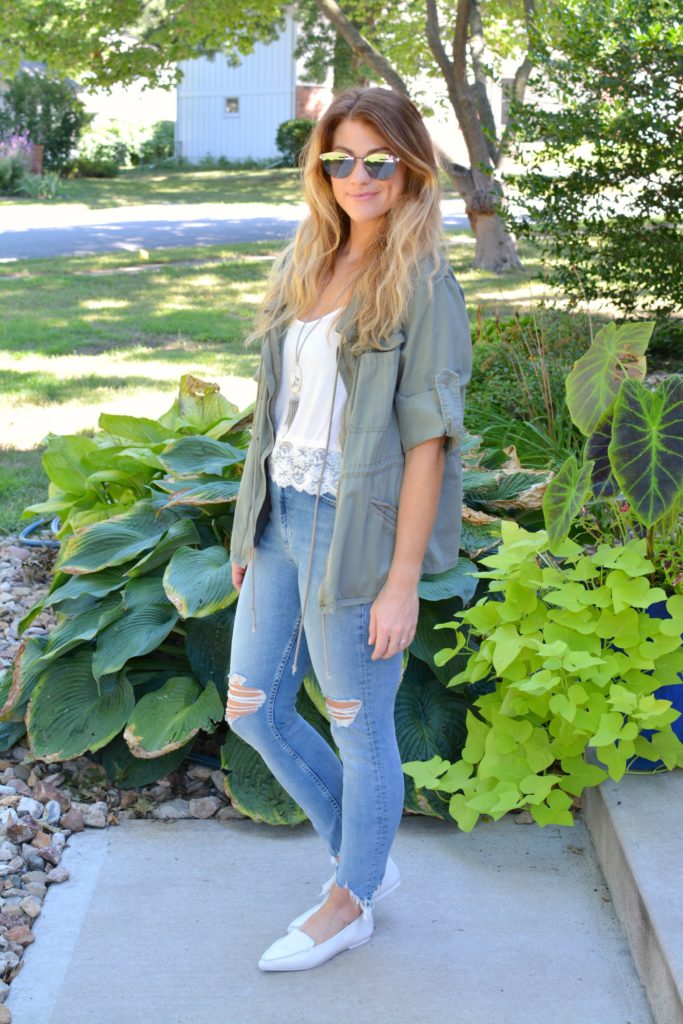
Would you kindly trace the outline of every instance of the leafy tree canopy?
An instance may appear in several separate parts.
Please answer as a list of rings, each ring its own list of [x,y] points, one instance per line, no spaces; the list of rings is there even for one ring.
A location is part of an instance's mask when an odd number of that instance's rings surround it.
[[[555,45],[551,45],[541,24],[532,35],[530,52],[534,68],[529,85],[541,78],[545,93],[554,103],[529,102],[511,107],[518,142],[533,144],[521,147],[526,171],[516,181],[528,219],[515,229],[537,239],[548,257],[546,277],[574,298],[609,299],[626,313],[643,308],[667,312],[683,308],[683,264],[680,258],[683,205],[683,87],[683,25],[677,0],[569,0],[553,10]]]
[[[275,0],[133,0],[21,0],[20,4],[0,4],[0,74],[8,78],[17,70],[21,59],[44,60],[54,72],[78,77],[85,85],[109,85],[147,78],[151,86],[176,81],[175,62],[222,49],[237,63],[240,56],[252,52],[255,42],[273,42],[284,26],[283,5]]]

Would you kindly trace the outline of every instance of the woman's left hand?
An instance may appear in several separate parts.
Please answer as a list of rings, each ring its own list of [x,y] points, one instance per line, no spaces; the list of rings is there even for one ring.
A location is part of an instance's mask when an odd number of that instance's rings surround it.
[[[390,657],[409,646],[415,635],[419,611],[419,599],[416,586],[399,586],[385,583],[370,609],[368,643],[376,645],[371,660]]]

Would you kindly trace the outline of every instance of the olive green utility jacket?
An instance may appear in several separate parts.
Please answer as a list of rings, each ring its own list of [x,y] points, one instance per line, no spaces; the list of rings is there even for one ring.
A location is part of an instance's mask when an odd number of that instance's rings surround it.
[[[421,574],[442,572],[456,565],[459,555],[462,508],[462,469],[460,456],[465,390],[471,371],[471,336],[462,289],[444,256],[433,284],[433,297],[429,299],[424,276],[417,281],[404,323],[398,331],[381,340],[381,350],[368,350],[355,357],[347,345],[354,337],[351,321],[356,301],[352,298],[335,325],[340,334],[336,366],[347,393],[338,438],[342,453],[333,533],[317,598],[323,619],[323,640],[325,636],[325,615],[340,606],[374,601],[386,579],[394,552],[398,507],[406,450],[430,438],[446,435],[446,459],[437,514],[424,556]],[[273,408],[281,373],[285,330],[267,332],[262,345],[252,432],[235,509],[230,552],[231,561],[246,567],[265,527],[270,511],[265,462],[274,445]],[[254,568],[252,564],[252,610],[255,630]]]

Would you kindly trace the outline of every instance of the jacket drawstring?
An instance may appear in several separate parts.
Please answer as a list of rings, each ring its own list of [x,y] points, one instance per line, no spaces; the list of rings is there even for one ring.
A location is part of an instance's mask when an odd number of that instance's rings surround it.
[[[337,351],[336,369],[328,427],[325,451],[323,462],[319,477],[314,510],[313,527],[304,599],[298,633],[292,670],[292,674],[296,673],[298,655],[309,589],[315,542],[315,536],[319,499],[322,482],[329,449],[329,445],[335,404],[335,399],[339,374],[339,347]],[[327,611],[322,611],[322,625],[325,679],[330,679],[331,675],[328,660],[326,628],[326,619]]]
[[[256,468],[253,469],[252,476],[252,490],[250,514],[250,536],[252,541],[251,554],[251,600],[252,622],[252,632],[255,632],[257,627],[256,619],[255,598],[255,555],[254,538],[255,534],[254,513],[256,486]],[[257,434],[255,450],[257,458],[260,458],[260,435]]]

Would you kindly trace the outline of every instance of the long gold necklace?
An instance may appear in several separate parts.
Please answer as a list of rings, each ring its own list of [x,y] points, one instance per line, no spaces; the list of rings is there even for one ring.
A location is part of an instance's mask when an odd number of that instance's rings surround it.
[[[299,360],[306,341],[316,326],[327,314],[323,314],[318,318],[312,321],[303,321],[295,346],[295,357],[294,364],[290,371],[288,380],[291,393],[285,423],[286,429],[291,426],[300,402],[300,395],[303,383],[303,372]],[[340,299],[349,286],[349,281],[334,299],[335,303]],[[301,340],[304,328],[308,322],[311,326],[303,341]]]

